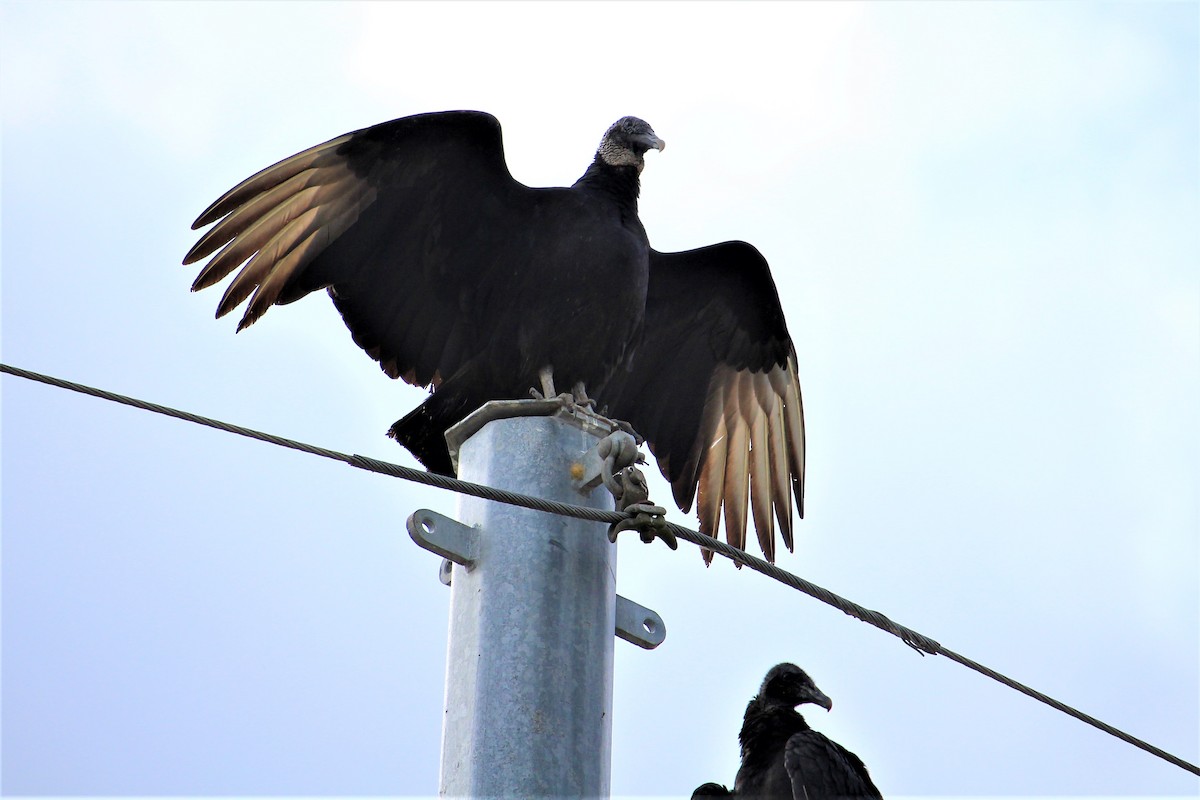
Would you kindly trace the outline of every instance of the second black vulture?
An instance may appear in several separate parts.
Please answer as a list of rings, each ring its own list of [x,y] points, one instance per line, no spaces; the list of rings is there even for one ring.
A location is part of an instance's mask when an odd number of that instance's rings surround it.
[[[276,163],[235,186],[200,215],[192,228],[214,224],[185,256],[185,265],[212,256],[193,283],[193,291],[209,287],[240,268],[217,307],[218,318],[249,300],[237,330],[250,326],[274,304],[290,303],[317,289],[327,289],[355,341],[392,377],[432,389],[432,394],[388,431],[431,471],[454,474],[443,433],[487,400],[527,398],[530,388],[570,390],[582,401],[586,394],[644,436],[683,511],[696,500],[701,531],[716,537],[723,518],[728,542],[743,549],[750,510],[765,557],[774,560],[776,519],[785,545],[791,550],[793,507],[803,516],[804,427],[795,353],[767,263],[755,248],[741,241],[668,254],[652,250],[636,209],[645,152],[665,146],[646,121],[626,116],[608,128],[586,172],[570,188],[530,188],[513,179],[505,162],[500,125],[490,114],[463,111],[415,115],[347,133]]]
[[[796,707],[801,704],[812,703],[831,711],[832,702],[802,669],[790,663],[780,663],[768,671],[758,692],[748,703],[739,735],[741,761],[732,792],[722,785],[709,782],[698,787],[691,797],[739,797],[763,800],[883,800],[861,759],[824,735],[811,729]]]

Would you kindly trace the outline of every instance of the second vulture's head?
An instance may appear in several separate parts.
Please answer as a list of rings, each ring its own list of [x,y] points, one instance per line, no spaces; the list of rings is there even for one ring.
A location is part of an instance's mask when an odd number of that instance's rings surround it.
[[[804,703],[812,703],[824,707],[827,711],[832,709],[832,700],[817,688],[814,682],[803,670],[791,663],[782,663],[772,668],[767,674],[759,691],[759,697],[768,704],[793,708]]]
[[[643,155],[650,149],[662,151],[665,147],[665,142],[657,137],[650,125],[637,117],[626,116],[611,125],[604,134],[596,155],[610,166],[632,165],[640,173],[644,165]]]

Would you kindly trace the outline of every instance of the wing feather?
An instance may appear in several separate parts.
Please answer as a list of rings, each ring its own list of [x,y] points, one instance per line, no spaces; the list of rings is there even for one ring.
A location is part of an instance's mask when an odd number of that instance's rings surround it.
[[[269,238],[259,246],[253,237],[257,251],[253,257],[229,285],[217,309],[217,317],[223,316],[237,306],[259,288],[262,283],[272,274],[281,259],[300,241],[307,237],[315,228],[315,221],[319,214],[319,208],[309,208],[293,218],[289,218],[294,208],[285,208],[267,218],[276,224],[269,234]],[[240,327],[250,324],[248,311]]]
[[[795,361],[794,353],[788,357],[785,386],[783,393],[786,424],[786,437],[789,450],[789,467],[791,482],[799,516],[803,519],[804,509],[804,498],[803,489],[804,485],[806,444],[802,402]]]
[[[226,242],[223,250],[212,258],[193,283],[192,290],[197,291],[218,282],[255,254],[275,253],[255,260],[261,263],[252,274],[264,278],[295,241],[305,237],[318,225],[325,225],[333,218],[345,218],[348,208],[360,210],[373,199],[373,190],[359,186],[358,180],[345,170],[341,170],[339,179],[331,183],[310,186],[279,200],[270,210],[255,208],[255,214],[243,216],[236,212],[220,224],[228,227],[221,233]],[[201,258],[206,248],[198,249],[203,239],[184,260]],[[295,226],[298,219],[306,219],[309,230],[301,231]],[[222,316],[239,303],[234,303],[217,315]],[[237,280],[247,280],[245,269]],[[354,193],[346,202],[341,202],[344,196]],[[341,233],[353,218],[336,233]]]
[[[698,483],[697,506],[700,532],[715,538],[719,535],[720,518],[723,496],[721,488],[725,474],[729,439],[725,406],[728,384],[722,380],[718,385],[718,391],[709,395],[716,419],[712,437],[706,447]]]
[[[683,512],[689,512],[700,481],[702,468],[707,462],[707,452],[718,437],[718,427],[723,420],[724,410],[724,382],[729,369],[717,368],[709,380],[702,411],[698,433],[694,438],[681,467],[677,468],[669,461],[666,453],[659,460],[665,476],[677,475],[672,484],[674,500]]]
[[[792,552],[793,546],[792,527],[791,523],[793,510],[792,495],[789,489],[789,451],[785,444],[784,400],[776,393],[772,384],[771,392],[777,398],[768,422],[768,440],[771,486],[771,502],[775,512],[782,538],[787,549]],[[778,371],[777,367],[768,376]]]
[[[223,279],[235,269],[250,259],[254,259],[257,253],[268,244],[299,215],[309,209],[298,210],[293,206],[286,204],[275,208],[269,213],[256,219],[225,244],[224,248],[211,259],[194,281],[192,290],[196,291],[212,285]],[[233,305],[217,315],[226,313]]]
[[[765,373],[748,373],[743,382],[750,385],[754,400],[749,421],[751,454],[750,487],[751,503],[755,528],[760,547],[766,558],[773,561],[775,531],[771,491],[771,464],[769,456],[769,420],[776,400],[770,391],[768,378]]]
[[[299,270],[312,261],[356,220],[359,214],[371,201],[373,192],[368,192],[348,205],[317,208],[311,220],[297,236],[307,234],[299,243],[292,245],[284,241],[273,240],[272,245],[276,252],[286,251],[285,255],[278,257],[267,275],[261,280],[238,328],[242,329],[255,321],[279,300],[281,294]]]
[[[278,185],[313,166],[320,166],[331,160],[331,156],[336,156],[338,149],[349,142],[359,131],[340,136],[284,159],[254,174],[228,191],[209,206],[192,225],[192,230],[197,230],[225,216],[248,200]]]
[[[270,213],[300,192],[310,187],[330,183],[334,173],[345,173],[344,167],[327,167],[317,169],[309,168],[254,197],[237,207],[201,237],[185,256],[183,264],[190,264],[211,254],[228,243],[264,216]],[[194,289],[203,288],[197,285]]]
[[[747,519],[747,493],[749,477],[749,431],[742,409],[748,397],[744,387],[747,375],[735,372],[729,386],[729,399],[726,406],[726,425],[729,431],[727,446],[728,452],[723,479],[720,490],[723,499],[726,536],[729,544],[744,550]]]

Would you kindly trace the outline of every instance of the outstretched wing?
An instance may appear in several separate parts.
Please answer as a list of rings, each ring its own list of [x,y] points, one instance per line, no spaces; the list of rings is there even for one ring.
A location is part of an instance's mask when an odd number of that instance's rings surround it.
[[[784,766],[791,780],[793,797],[803,800],[882,800],[881,794],[871,780],[864,764],[857,756],[822,734],[811,730],[790,736],[785,749]]]
[[[521,242],[507,233],[528,226],[535,192],[515,181],[507,170],[498,120],[481,112],[448,112],[407,117],[349,133],[294,155],[250,177],[218,199],[194,222],[193,229],[217,222],[184,257],[186,265],[216,253],[193,282],[193,291],[212,286],[241,266],[217,308],[219,318],[250,298],[238,330],[252,324],[274,304],[291,302],[312,291],[327,287],[357,344],[378,361],[387,374],[424,386],[454,374],[505,321],[506,305],[489,296],[506,277],[489,268]]]
[[[697,509],[702,532],[715,537],[723,516],[728,543],[744,550],[748,504],[752,511],[759,542],[766,559],[774,560],[775,519],[787,549],[792,550],[792,497],[802,518],[805,446],[802,405],[794,350],[767,262],[754,247],[743,242],[727,242],[695,250],[673,253],[651,252],[644,341],[640,344],[628,372],[620,373],[610,384],[610,391],[602,395],[614,416],[626,420],[646,438],[681,510],[689,511],[698,491]]]

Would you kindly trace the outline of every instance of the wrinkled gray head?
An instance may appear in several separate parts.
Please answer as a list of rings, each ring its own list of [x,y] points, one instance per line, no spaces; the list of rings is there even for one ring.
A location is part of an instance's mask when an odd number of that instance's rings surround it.
[[[793,708],[804,703],[812,703],[822,706],[828,711],[832,709],[832,700],[818,689],[813,681],[802,669],[791,663],[781,663],[772,668],[765,677],[758,695],[769,704],[789,707]]]
[[[643,157],[649,149],[664,150],[665,142],[656,135],[648,123],[636,117],[626,116],[611,125],[605,133],[596,154],[610,166],[635,165],[640,173],[644,164]]]

